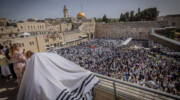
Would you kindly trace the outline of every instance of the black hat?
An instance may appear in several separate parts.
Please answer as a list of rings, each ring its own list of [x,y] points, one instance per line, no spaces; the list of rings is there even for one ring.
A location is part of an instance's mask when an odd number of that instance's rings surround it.
[[[3,45],[0,44],[0,49],[3,49],[4,48]]]

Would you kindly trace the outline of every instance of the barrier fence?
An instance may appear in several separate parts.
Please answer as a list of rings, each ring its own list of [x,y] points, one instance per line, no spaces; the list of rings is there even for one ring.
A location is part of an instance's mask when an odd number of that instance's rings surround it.
[[[129,99],[133,100],[136,99],[140,100],[138,99],[145,100],[180,100],[180,96],[174,95],[157,90],[141,86],[139,86],[139,85],[127,82],[112,78],[102,75],[94,73],[100,80],[100,81],[97,86],[96,84],[95,90],[96,89],[98,89],[104,92],[108,93],[112,95],[114,100],[126,99],[130,100]],[[103,97],[100,99],[104,100]],[[98,96],[97,94],[96,96]]]

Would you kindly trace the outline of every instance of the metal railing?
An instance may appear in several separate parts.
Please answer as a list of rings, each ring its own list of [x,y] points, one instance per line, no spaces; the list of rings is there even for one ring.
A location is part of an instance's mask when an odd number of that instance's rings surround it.
[[[112,94],[113,96],[114,94],[114,99],[117,100],[119,99],[117,98],[131,99],[135,100],[133,99],[152,100],[180,100],[180,96],[174,95],[157,90],[141,86],[139,86],[139,85],[127,82],[112,78],[102,75],[94,73],[100,80],[100,84],[99,82],[98,85],[94,88],[97,88],[101,90],[104,90],[104,92],[108,92]]]

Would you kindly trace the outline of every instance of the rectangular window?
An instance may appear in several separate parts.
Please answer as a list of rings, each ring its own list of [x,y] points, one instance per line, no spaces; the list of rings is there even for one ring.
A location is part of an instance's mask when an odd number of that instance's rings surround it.
[[[63,39],[61,38],[63,37],[59,37],[59,40]]]
[[[19,42],[19,47],[21,47],[21,44]]]

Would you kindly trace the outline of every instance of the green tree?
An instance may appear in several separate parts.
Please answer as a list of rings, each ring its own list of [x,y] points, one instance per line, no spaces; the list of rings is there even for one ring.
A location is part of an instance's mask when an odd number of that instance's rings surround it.
[[[130,14],[130,21],[134,21],[134,11],[131,11]]]
[[[126,12],[125,15],[125,21],[129,21],[130,17],[129,19],[129,12]]]
[[[122,12],[119,19],[119,23],[121,21],[125,21],[123,19],[123,13]]]
[[[103,19],[102,17],[102,21],[108,23],[108,19],[104,13]]]
[[[155,8],[151,8],[145,9],[142,11],[139,10],[141,8],[138,8],[138,13],[135,15],[135,20],[137,21],[141,21],[141,20],[145,21],[149,21],[156,20],[157,17],[159,13],[160,12],[156,9],[158,8],[153,7]]]
[[[141,11],[140,8],[138,8],[138,15]]]
[[[95,18],[94,16],[94,20],[97,22],[96,16]]]
[[[102,18],[96,18],[96,22],[102,22]]]

